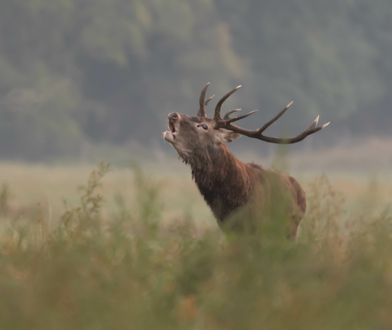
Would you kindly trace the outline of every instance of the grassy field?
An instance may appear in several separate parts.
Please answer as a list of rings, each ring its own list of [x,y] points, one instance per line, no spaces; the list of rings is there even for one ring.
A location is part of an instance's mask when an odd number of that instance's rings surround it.
[[[296,242],[288,241],[273,230],[257,235],[234,237],[222,234],[184,167],[161,170],[152,167],[109,169],[105,166],[47,166],[12,164],[0,164],[0,294],[0,329],[299,329],[392,329],[392,211],[391,207],[392,177],[333,172],[328,177],[317,174],[297,173],[307,193],[309,206]]]

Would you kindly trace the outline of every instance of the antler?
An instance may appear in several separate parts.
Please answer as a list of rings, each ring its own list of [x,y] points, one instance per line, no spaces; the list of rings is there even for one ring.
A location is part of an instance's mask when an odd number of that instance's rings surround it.
[[[214,95],[210,96],[206,101],[205,99],[208,87],[209,87],[210,83],[209,81],[202,90],[199,99],[199,103],[200,107],[199,110],[197,114],[198,117],[205,118],[207,117],[205,108],[208,104],[214,97]]]
[[[223,96],[218,102],[215,108],[214,118],[215,122],[215,128],[222,128],[253,138],[259,139],[267,142],[279,144],[292,144],[301,141],[310,135],[330,125],[330,121],[320,126],[318,125],[319,119],[319,114],[314,120],[309,127],[295,137],[289,138],[281,138],[271,137],[263,135],[263,132],[281,117],[292,105],[293,101],[289,102],[284,109],[280,111],[277,115],[257,130],[247,130],[232,124],[232,123],[245,118],[255,113],[257,111],[252,111],[246,114],[232,118],[231,119],[230,114],[240,111],[240,109],[233,110],[226,114],[222,120],[221,115],[221,108],[226,99],[239,89],[242,85],[239,85]]]
[[[221,108],[223,104],[226,100],[228,98],[239,89],[243,86],[242,85],[238,85],[227,93],[220,99],[216,105],[214,115],[214,120],[217,121],[221,120],[221,116],[220,114]]]

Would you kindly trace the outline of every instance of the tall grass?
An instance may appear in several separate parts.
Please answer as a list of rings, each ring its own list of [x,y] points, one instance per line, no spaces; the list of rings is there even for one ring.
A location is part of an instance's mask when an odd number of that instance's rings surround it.
[[[216,229],[207,229],[202,232],[184,215],[184,221],[163,224],[159,184],[150,179],[139,169],[134,170],[135,199],[127,201],[120,193],[115,196],[115,206],[111,212],[104,212],[106,195],[101,183],[109,168],[102,163],[89,177],[86,184],[81,187],[79,201],[66,206],[62,215],[55,221],[39,206],[27,209],[17,216],[10,206],[12,188],[4,185],[0,192],[0,212],[4,222],[0,240],[0,329],[255,329],[392,329],[392,261],[391,212],[385,207],[379,207],[371,203],[361,210],[362,206],[374,196],[374,191],[362,197],[357,206],[349,211],[343,196],[336,193],[326,177],[316,179],[309,189],[309,208],[296,241],[287,240],[284,235],[275,235],[273,228],[261,235],[226,236]]]

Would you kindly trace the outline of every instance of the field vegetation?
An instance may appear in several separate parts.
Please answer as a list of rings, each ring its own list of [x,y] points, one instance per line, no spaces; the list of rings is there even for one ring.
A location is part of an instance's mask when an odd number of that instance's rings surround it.
[[[375,178],[366,180],[352,176],[302,176],[301,180],[308,194],[309,207],[296,242],[288,241],[272,224],[262,234],[241,236],[223,235],[189,177],[180,171],[159,172],[137,167],[118,169],[101,164],[91,172],[91,167],[54,167],[1,164],[0,214],[1,220],[0,243],[0,329],[299,329],[392,329],[392,285],[392,212],[388,198],[392,192],[392,182]]]

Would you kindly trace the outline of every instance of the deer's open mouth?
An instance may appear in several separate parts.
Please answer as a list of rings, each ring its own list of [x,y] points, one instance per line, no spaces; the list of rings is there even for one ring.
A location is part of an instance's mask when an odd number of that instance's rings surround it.
[[[169,121],[169,129],[173,135],[174,134],[176,133],[176,128],[173,122],[171,121]]]
[[[168,142],[172,144],[174,144],[178,130],[176,126],[174,121],[170,120],[169,121],[168,129],[167,130],[163,132],[163,138]]]

